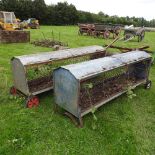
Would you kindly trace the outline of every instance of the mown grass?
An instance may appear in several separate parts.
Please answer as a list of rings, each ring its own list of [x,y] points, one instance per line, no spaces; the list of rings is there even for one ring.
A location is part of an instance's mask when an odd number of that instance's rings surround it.
[[[155,79],[155,66],[152,67],[150,77],[153,83],[152,89],[148,90],[143,89],[143,86],[137,88],[134,92],[138,95],[133,100],[129,100],[126,95],[120,97],[103,106],[97,110],[96,115],[98,119],[96,131],[92,129],[92,115],[89,114],[84,117],[84,127],[81,129],[77,128],[66,118],[58,113],[54,113],[53,108],[54,99],[52,91],[39,96],[41,101],[39,108],[29,109],[25,108],[23,100],[15,99],[10,98],[8,93],[10,85],[12,87],[12,81],[10,65],[10,60],[12,56],[41,52],[52,51],[48,48],[36,47],[31,44],[27,43],[25,44],[4,44],[0,45],[0,155],[16,155],[14,154],[23,155],[38,155],[69,154],[109,155],[155,155],[155,85],[154,87]],[[51,32],[54,31],[55,38],[59,39],[59,31],[61,40],[69,44],[69,47],[75,47],[91,45],[102,45],[110,43],[112,39],[106,40],[85,36],[77,36],[78,27],[71,26],[67,27],[61,26],[62,27],[50,26],[42,26],[40,30],[31,30],[31,40],[39,39],[43,38],[42,31],[47,39],[52,37]],[[135,47],[145,45],[150,45],[151,50],[155,51],[155,33],[146,33],[146,37],[144,41],[138,44],[135,40],[126,43],[119,41],[116,45],[131,47]]]

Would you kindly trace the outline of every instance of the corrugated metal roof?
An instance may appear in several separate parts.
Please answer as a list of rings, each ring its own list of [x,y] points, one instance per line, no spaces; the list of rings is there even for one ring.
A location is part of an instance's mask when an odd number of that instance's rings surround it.
[[[151,57],[148,53],[141,51],[131,51],[133,52],[129,52],[121,54],[117,54],[110,57],[106,57],[89,61],[76,64],[64,66],[60,67],[69,70],[75,77],[77,79],[81,80],[86,78],[92,75],[95,75],[101,73],[101,72],[111,70],[111,69],[119,67],[125,65],[123,64],[128,64],[132,63],[136,61],[142,60],[147,58],[151,58]]]
[[[28,65],[40,63],[56,60],[63,59],[71,57],[81,56],[82,55],[94,53],[97,51],[102,51],[105,49],[101,46],[93,45],[95,46],[91,46],[76,48],[68,49],[51,52],[42,53],[27,55],[13,57],[12,61],[13,59],[17,59],[24,65]]]

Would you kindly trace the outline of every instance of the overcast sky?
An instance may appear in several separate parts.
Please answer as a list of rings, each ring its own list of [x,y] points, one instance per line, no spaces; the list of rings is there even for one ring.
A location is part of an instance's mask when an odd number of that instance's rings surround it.
[[[90,12],[97,13],[100,11],[101,11],[109,15],[127,16],[131,17],[132,16],[139,17],[143,17],[149,20],[154,19],[155,19],[155,10],[154,12],[155,6],[155,0],[45,0],[46,4],[55,4],[58,2],[62,2],[66,1],[70,4],[71,3],[75,5],[78,10],[88,11]]]

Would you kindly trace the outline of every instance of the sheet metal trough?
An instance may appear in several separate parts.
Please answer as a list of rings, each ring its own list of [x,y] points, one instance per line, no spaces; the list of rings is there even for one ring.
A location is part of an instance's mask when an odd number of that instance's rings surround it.
[[[81,120],[82,116],[83,116],[88,113],[91,112],[92,106],[92,105],[91,105],[85,109],[81,109],[81,102],[80,95],[84,95],[81,92],[83,82],[91,81],[91,79],[95,78],[102,75],[107,72],[112,71],[118,68],[123,67],[127,68],[128,73],[133,71],[137,74],[135,76],[139,79],[137,83],[133,83],[132,87],[135,87],[141,84],[145,84],[148,80],[150,64],[151,64],[151,57],[148,53],[141,51],[134,51],[125,53],[121,54],[117,54],[112,56],[89,61],[71,65],[63,66],[55,70],[53,75],[54,79],[54,91],[56,104],[63,108],[68,112],[76,117],[80,120]],[[105,99],[101,99],[98,103],[93,104],[93,106],[97,108],[127,91],[127,88],[120,91],[118,92]],[[146,66],[142,65],[140,65],[147,61]],[[143,67],[140,70],[139,67]],[[103,88],[103,90],[108,88]],[[96,97],[95,95],[94,98]]]
[[[54,52],[50,52],[35,54],[19,56],[16,56],[11,59],[12,72],[13,74],[14,88],[21,92],[22,93],[27,96],[36,95],[49,90],[53,89],[53,85],[51,83],[51,86],[35,91],[32,92],[29,88],[28,84],[27,73],[27,68],[38,65],[43,64],[52,64],[57,61],[75,58],[77,57],[81,57],[100,53],[104,51],[104,49],[103,47],[94,45],[95,46],[91,46],[76,48],[69,49],[56,51]]]

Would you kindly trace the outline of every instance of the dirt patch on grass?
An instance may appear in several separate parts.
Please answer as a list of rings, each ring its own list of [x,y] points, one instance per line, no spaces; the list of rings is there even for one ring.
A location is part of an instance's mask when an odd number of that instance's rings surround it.
[[[53,48],[56,50],[64,49],[68,48],[68,45],[60,41],[49,39],[45,39],[43,40],[37,40],[30,43],[34,44],[36,46],[46,47]]]

